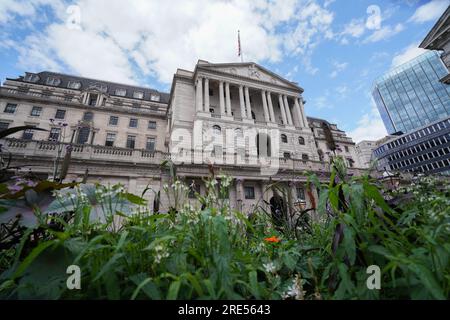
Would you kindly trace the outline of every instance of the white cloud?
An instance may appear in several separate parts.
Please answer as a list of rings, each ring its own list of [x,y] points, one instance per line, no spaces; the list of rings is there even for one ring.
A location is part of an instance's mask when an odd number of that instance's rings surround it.
[[[400,23],[394,26],[383,23],[386,21],[398,10],[398,6],[388,5],[383,12],[378,5],[371,5],[368,7],[367,16],[360,18],[355,18],[343,26],[343,31],[338,34],[338,38],[341,44],[345,45],[349,43],[348,37],[359,38],[368,32],[374,31],[364,39],[363,43],[374,42],[389,38],[403,30],[404,26]]]
[[[331,28],[333,13],[311,0],[280,0],[276,1],[262,0],[251,2],[235,0],[226,0],[206,2],[200,0],[192,1],[167,1],[129,0],[125,6],[120,0],[78,0],[72,3],[80,8],[81,18],[79,31],[66,28],[67,15],[64,7],[58,6],[58,20],[53,22],[41,31],[35,30],[21,42],[18,59],[22,68],[50,68],[92,77],[99,77],[117,81],[134,83],[146,76],[155,76],[161,83],[170,83],[177,68],[192,69],[199,58],[214,62],[241,61],[237,56],[237,30],[241,30],[241,44],[245,61],[266,62],[276,62],[287,56],[299,56],[304,71],[314,74],[319,70],[311,64],[311,55],[318,43],[333,36]],[[9,20],[23,13],[12,0],[3,0],[0,10],[0,19]],[[24,11],[28,17],[37,16],[38,5],[47,5],[51,0],[32,0],[33,5]]]
[[[390,38],[402,31],[404,30],[404,26],[400,23],[394,26],[387,25],[375,31],[363,41],[366,43],[369,42],[376,42]]]
[[[393,57],[391,66],[392,68],[400,65],[411,60],[416,57],[425,52],[427,50],[418,47],[419,43],[413,43],[401,51],[401,52]]]
[[[348,132],[348,135],[357,143],[363,140],[377,140],[387,135],[387,132],[377,109],[375,105],[373,105],[370,112],[366,113],[360,118],[358,122],[358,126],[354,129]]]
[[[418,23],[423,23],[429,21],[433,21],[439,18],[446,9],[450,4],[450,0],[433,0],[419,7],[411,17],[409,20]]]
[[[311,101],[312,108],[314,108],[318,110],[325,109],[332,109],[335,107],[334,106],[330,101],[329,96],[330,98],[330,91],[327,89],[326,89],[321,96],[313,98]]]
[[[63,2],[60,0],[30,0],[26,1],[22,0],[2,0],[0,3],[0,24],[5,24],[13,20],[19,15],[21,23],[15,26],[20,28],[25,25],[29,25],[29,21],[27,19],[35,20],[39,19],[41,20],[45,18],[44,15],[39,12],[40,9],[44,7],[48,7],[52,9],[59,17],[64,9]]]
[[[335,90],[339,96],[339,98],[343,99],[344,98],[346,97],[348,91],[348,87],[345,85],[340,85],[342,86],[337,86],[335,89]]]
[[[363,19],[354,19],[344,26],[344,31],[343,29],[342,35],[350,35],[350,36],[358,38],[359,37],[364,33],[366,28],[366,24]]]
[[[330,78],[336,78],[339,74],[341,72],[347,68],[348,64],[349,63],[345,62],[340,63],[336,61],[333,61],[333,70],[330,74]]]
[[[336,1],[337,0],[325,0],[324,3],[324,7],[326,8],[330,5]]]

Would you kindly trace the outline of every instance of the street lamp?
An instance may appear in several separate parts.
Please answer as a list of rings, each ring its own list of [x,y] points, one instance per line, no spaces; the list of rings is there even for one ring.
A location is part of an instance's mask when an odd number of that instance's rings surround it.
[[[300,211],[304,211],[306,207],[306,201],[302,199],[298,199],[298,200],[294,202],[294,206]]]
[[[54,162],[53,179],[53,181],[56,181],[57,177],[59,163],[61,156],[63,148],[63,144],[60,142],[63,142],[66,137],[66,128],[68,125],[66,121],[57,121],[51,117],[50,122],[51,124],[59,128],[59,133],[57,137],[57,138],[50,136],[50,141],[55,141],[57,144],[57,155]]]

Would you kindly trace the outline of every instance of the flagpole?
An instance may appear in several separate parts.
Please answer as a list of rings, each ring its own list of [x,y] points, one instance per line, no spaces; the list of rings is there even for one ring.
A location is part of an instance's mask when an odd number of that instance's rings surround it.
[[[241,44],[240,37],[240,30],[238,30],[238,54],[241,58],[241,62],[243,62],[243,57]]]

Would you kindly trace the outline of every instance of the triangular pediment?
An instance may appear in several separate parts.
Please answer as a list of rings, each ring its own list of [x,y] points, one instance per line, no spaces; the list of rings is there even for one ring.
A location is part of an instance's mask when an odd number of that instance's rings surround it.
[[[226,63],[216,64],[206,63],[202,62],[204,63],[199,63],[198,67],[209,70],[233,75],[256,80],[280,86],[283,86],[292,89],[303,91],[304,90],[294,83],[274,73],[255,63]]]

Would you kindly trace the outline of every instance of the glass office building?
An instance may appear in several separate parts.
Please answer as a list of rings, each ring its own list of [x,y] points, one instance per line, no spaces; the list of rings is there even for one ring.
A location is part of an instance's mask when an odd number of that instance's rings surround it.
[[[376,80],[374,86],[372,93],[377,106],[388,133],[392,134],[399,131],[407,133],[433,122],[450,116],[450,86],[442,83],[438,81],[449,73],[436,51],[428,51],[423,54],[410,61],[395,68]]]

